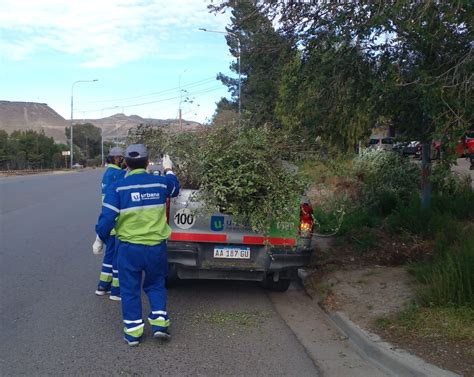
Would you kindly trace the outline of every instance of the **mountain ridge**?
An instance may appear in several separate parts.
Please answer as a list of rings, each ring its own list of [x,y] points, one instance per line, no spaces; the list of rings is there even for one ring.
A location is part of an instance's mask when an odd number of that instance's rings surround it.
[[[31,130],[38,132],[44,131],[45,135],[51,137],[57,142],[62,143],[66,143],[68,138],[66,137],[65,128],[70,126],[70,121],[64,118],[52,108],[45,103],[0,100],[0,129],[6,131],[10,134],[16,130],[24,131]],[[107,117],[96,119],[74,119],[74,124],[90,123],[103,130],[104,140],[123,139],[128,135],[129,130],[136,127],[141,124],[148,124],[158,127],[166,127],[172,132],[176,132],[194,130],[203,126],[200,123],[186,120],[182,120],[181,127],[178,119],[165,119],[143,118],[137,115],[126,115],[122,113],[118,113]]]

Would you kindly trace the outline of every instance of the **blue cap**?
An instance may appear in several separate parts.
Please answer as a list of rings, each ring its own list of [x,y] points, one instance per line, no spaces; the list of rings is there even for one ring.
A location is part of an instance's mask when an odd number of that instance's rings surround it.
[[[108,154],[108,156],[115,157],[123,157],[123,149],[120,147],[115,147],[111,148]]]
[[[133,144],[128,146],[125,152],[125,158],[128,159],[135,159],[148,158],[149,154],[147,148],[142,144]]]

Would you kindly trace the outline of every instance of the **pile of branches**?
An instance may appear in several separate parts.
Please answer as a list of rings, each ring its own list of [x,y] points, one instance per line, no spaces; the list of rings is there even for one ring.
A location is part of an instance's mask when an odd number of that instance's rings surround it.
[[[299,176],[295,167],[282,159],[287,156],[287,152],[278,141],[277,133],[269,127],[255,127],[248,124],[234,125],[210,126],[201,131],[175,134],[166,133],[158,129],[143,129],[140,135],[136,135],[129,141],[146,143],[153,156],[164,152],[170,155],[175,165],[175,170],[183,188],[200,189],[199,199],[205,203],[206,209],[212,212],[218,210],[232,215],[237,223],[250,226],[258,232],[268,233],[273,224],[284,223],[297,223],[299,219],[299,202],[305,188],[304,180]]]

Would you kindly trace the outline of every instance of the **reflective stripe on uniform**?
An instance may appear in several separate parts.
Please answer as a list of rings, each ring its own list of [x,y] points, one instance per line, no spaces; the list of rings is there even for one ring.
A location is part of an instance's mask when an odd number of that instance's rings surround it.
[[[103,203],[102,205],[104,205],[102,206],[108,208],[117,213],[120,213],[120,210],[117,208],[107,203]]]
[[[122,321],[126,324],[140,324],[144,321],[141,319],[137,320],[124,320]]]
[[[144,325],[143,323],[139,325],[131,328],[124,327],[124,333],[128,335],[136,338],[140,338],[143,334]]]
[[[165,327],[163,328],[169,327],[170,323],[170,320],[168,319],[164,319],[166,318],[161,316],[155,319],[148,318],[150,325],[154,326]]]
[[[151,184],[141,184],[125,186],[118,187],[116,190],[117,192],[125,190],[135,189],[142,188],[149,188],[158,187],[165,188],[166,190],[167,186],[164,184],[158,183],[155,183]]]
[[[145,209],[154,208],[164,207],[165,206],[164,202],[163,204],[145,205],[137,206],[124,209],[122,209],[121,208],[120,213],[130,212],[131,211],[136,211]]]
[[[119,287],[119,279],[114,277],[112,280],[112,286],[115,287]]]
[[[110,268],[114,267],[110,264],[107,264],[103,263],[102,266],[109,268]]]
[[[167,312],[165,311],[159,310],[157,311],[152,311],[152,314],[163,315],[167,315]]]
[[[112,274],[101,272],[99,279],[99,280],[103,282],[110,283],[112,280]]]

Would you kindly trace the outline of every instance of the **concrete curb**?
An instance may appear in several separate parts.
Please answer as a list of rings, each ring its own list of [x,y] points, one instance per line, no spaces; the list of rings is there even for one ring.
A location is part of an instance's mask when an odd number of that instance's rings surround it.
[[[350,320],[344,313],[339,312],[329,313],[325,308],[321,308],[335,325],[355,346],[362,356],[383,370],[394,376],[413,377],[455,377],[460,375],[444,370],[434,365],[430,364],[419,358],[386,342],[382,341],[380,337],[364,330]],[[305,281],[310,274],[302,268],[298,272],[298,277],[301,281],[303,286]]]

